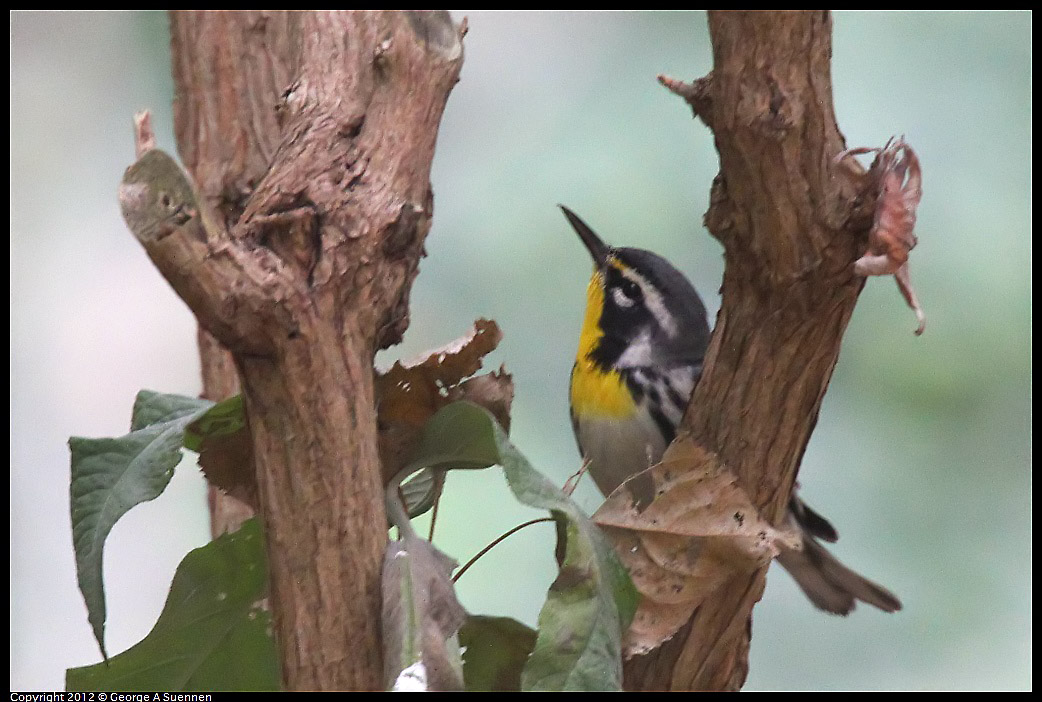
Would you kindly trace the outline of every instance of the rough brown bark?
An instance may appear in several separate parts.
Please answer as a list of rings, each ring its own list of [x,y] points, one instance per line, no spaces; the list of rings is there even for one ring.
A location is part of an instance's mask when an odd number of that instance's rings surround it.
[[[175,85],[174,124],[179,155],[201,194],[227,230],[231,228],[241,215],[243,204],[270,164],[281,133],[274,108],[290,81],[296,59],[294,45],[299,19],[289,13],[251,12],[232,13],[208,12],[170,12],[172,71]],[[239,379],[230,353],[203,327],[198,330],[203,397],[217,402],[240,392]],[[254,513],[249,507],[212,486],[208,488],[212,536],[235,530]]]
[[[721,306],[703,374],[684,422],[695,439],[735,471],[764,516],[781,520],[839,352],[841,339],[864,281],[853,275],[852,264],[865,249],[866,221],[851,179],[842,177],[833,159],[845,146],[834,116],[830,74],[831,18],[827,11],[806,12],[709,12],[709,24],[714,56],[713,73],[690,85],[663,81],[686,100],[713,132],[721,163],[704,223],[725,248],[726,265]],[[736,576],[695,612],[687,626],[658,650],[627,662],[626,683],[630,689],[737,690],[747,677],[752,608],[763,594],[765,568],[749,576]]]
[[[262,517],[268,545],[272,607],[287,689],[378,689],[383,685],[379,630],[381,557],[386,538],[374,409],[372,358],[377,349],[397,341],[407,325],[407,300],[433,210],[429,174],[439,119],[462,62],[460,35],[446,14],[377,12],[219,13],[173,13],[172,19],[176,128],[180,152],[221,232],[197,267],[197,281],[170,280],[205,328],[232,353],[250,418]],[[205,333],[200,343],[215,357],[203,369],[215,370],[213,392],[231,391],[220,356]],[[179,255],[174,236],[149,251],[152,256]],[[213,290],[214,281],[232,281],[231,289]],[[200,243],[185,241],[184,251]]]

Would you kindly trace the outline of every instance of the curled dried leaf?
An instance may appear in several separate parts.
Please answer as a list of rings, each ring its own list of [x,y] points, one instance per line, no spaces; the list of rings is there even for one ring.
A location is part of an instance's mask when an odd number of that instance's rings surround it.
[[[654,498],[646,505],[634,500],[629,481],[618,487],[595,514],[593,520],[605,530],[643,598],[626,638],[626,656],[649,652],[674,635],[706,597],[736,572],[748,572],[768,564],[783,549],[799,549],[800,535],[777,529],[760,517],[757,510],[731,471],[721,464],[717,456],[697,445],[690,437],[682,436],[668,448],[661,462],[640,475],[643,482],[652,481]]]
[[[442,407],[458,400],[467,400],[486,408],[504,428],[509,430],[513,388],[512,377],[501,368],[495,372],[469,377],[481,367],[483,357],[497,347],[502,335],[495,321],[479,319],[470,333],[413,361],[396,364],[385,373],[377,373],[375,380],[378,412],[379,444],[385,484],[400,471],[413,456],[428,420]],[[246,410],[241,396],[236,396],[216,405],[201,421],[190,426],[185,446],[200,453],[200,465],[210,483],[255,509],[257,502],[253,457]],[[412,486],[407,500],[412,514],[417,505],[430,505],[436,494],[425,494],[428,488],[440,491],[432,475]]]
[[[252,443],[242,395],[236,395],[215,405],[199,418],[186,427],[184,441],[186,447],[199,453],[199,466],[209,483],[248,506],[255,511],[259,509]]]
[[[457,400],[467,399],[488,409],[505,428],[509,428],[509,410],[513,395],[512,377],[501,368],[499,372],[470,378],[482,365],[483,358],[497,347],[503,335],[493,320],[478,319],[471,332],[440,348],[429,351],[410,361],[396,363],[386,372],[378,373],[375,379],[379,427],[379,444],[385,482],[389,481],[411,458],[427,422],[439,409]]]
[[[447,395],[449,401],[466,400],[483,407],[488,410],[502,427],[509,432],[510,426],[510,413],[514,392],[512,377],[502,365],[499,370],[473,377],[450,389]]]
[[[921,335],[925,328],[925,316],[912,287],[908,270],[909,253],[917,242],[914,232],[917,208],[922,196],[920,163],[914,151],[902,138],[890,140],[883,148],[863,147],[846,150],[836,157],[837,164],[850,156],[868,153],[877,153],[866,175],[877,195],[873,224],[869,234],[869,249],[854,265],[855,274],[865,276],[893,274],[900,290],[908,305],[915,312],[918,324],[915,334]]]

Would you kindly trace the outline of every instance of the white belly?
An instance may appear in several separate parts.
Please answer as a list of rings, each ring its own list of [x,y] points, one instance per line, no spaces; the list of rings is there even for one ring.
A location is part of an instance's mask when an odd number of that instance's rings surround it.
[[[602,494],[607,496],[620,484],[633,475],[646,469],[659,461],[665,448],[665,442],[653,419],[641,407],[633,416],[625,419],[601,418],[578,420],[576,428],[577,437],[584,457],[589,463],[589,472]]]

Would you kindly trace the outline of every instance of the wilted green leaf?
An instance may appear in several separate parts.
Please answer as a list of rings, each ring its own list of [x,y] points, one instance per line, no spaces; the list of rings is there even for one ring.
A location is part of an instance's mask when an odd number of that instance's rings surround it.
[[[463,674],[457,633],[467,614],[456,598],[450,574],[457,563],[410,529],[406,529],[401,540],[390,542],[385,552],[382,576],[383,607],[382,613],[385,677],[388,690],[458,691],[463,689]]]
[[[494,435],[490,427],[496,422],[486,414],[475,414],[470,408],[480,409],[467,402],[458,402],[446,406],[437,412],[425,425],[411,460],[399,475],[400,491],[409,517],[417,517],[432,507],[438,492],[438,480],[436,473],[454,469],[482,469],[497,464],[499,455]]]
[[[456,402],[440,410],[428,423],[418,453],[409,470],[435,465],[441,468],[478,468],[497,463],[502,466],[509,485],[516,498],[526,505],[551,511],[565,544],[557,550],[563,555],[559,574],[549,591],[548,598],[540,614],[538,640],[521,676],[524,690],[616,690],[622,687],[622,637],[633,616],[639,597],[613,549],[590,519],[558,488],[529,465],[486,409],[467,402]]]
[[[635,612],[639,596],[611,545],[585,514],[559,489],[531,467],[513,447],[507,443],[501,461],[509,484],[516,497],[525,504],[550,510],[558,524],[558,535],[564,534],[564,557],[539,616],[537,643],[522,673],[522,689],[528,691],[601,691],[622,689],[622,658],[623,636]]]
[[[151,425],[161,424],[207,408],[214,405],[211,401],[198,398],[171,394],[160,393],[148,390],[141,390],[136,396],[132,412],[131,431],[135,431]]]
[[[423,514],[432,509],[440,490],[438,486],[439,475],[444,476],[441,472],[436,473],[433,469],[425,469],[418,472],[408,480],[400,485],[400,494],[405,506],[406,511],[411,519]]]
[[[480,469],[495,464],[497,457],[494,442],[490,442],[489,420],[473,421],[470,405],[448,405],[435,414],[424,427],[411,461],[398,474],[388,487],[385,499],[389,521],[401,532],[401,540],[389,542],[384,558],[382,584],[383,602],[382,618],[386,688],[397,691],[418,690],[430,691],[463,690],[463,674],[457,633],[467,614],[456,598],[451,574],[457,563],[416,534],[410,523],[409,508],[415,508],[416,501],[402,503],[402,495],[432,494],[439,475],[450,469]],[[401,487],[401,482],[414,474],[415,478]]]
[[[221,690],[263,691],[279,689],[279,668],[276,650],[270,631],[270,615],[256,605],[264,597],[267,584],[263,538],[256,519],[252,519],[234,534],[224,535],[207,545],[190,552],[179,565],[163,610],[153,630],[137,645],[103,663],[67,670],[66,687],[68,691],[214,691]]]
[[[132,507],[155,498],[165,489],[181,456],[184,427],[213,404],[206,400],[142,391],[135,402],[131,433],[119,438],[90,439],[73,437],[69,440],[71,455],[71,517],[79,585],[87,606],[89,620],[103,654],[107,657],[104,642],[104,627],[106,611],[102,572],[104,542],[116,521]]]
[[[193,451],[199,452],[205,439],[212,438],[226,437],[247,430],[244,402],[242,395],[238,394],[212,405],[208,410],[186,427],[185,431],[184,446]]]
[[[466,691],[520,691],[522,670],[536,642],[536,631],[513,619],[506,617],[470,616],[459,631],[459,642],[465,649],[463,655],[463,669]]]

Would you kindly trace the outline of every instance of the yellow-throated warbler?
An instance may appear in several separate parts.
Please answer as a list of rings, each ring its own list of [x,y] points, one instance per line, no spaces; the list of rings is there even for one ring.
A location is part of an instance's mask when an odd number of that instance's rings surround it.
[[[704,303],[688,280],[664,258],[643,249],[608,247],[585,222],[563,205],[562,210],[593,258],[595,268],[587,290],[587,305],[570,386],[571,419],[580,451],[599,490],[606,496],[628,478],[658,462],[674,435],[701,373],[710,332]],[[889,612],[902,608],[894,594],[843,566],[817,540],[833,542],[839,537],[830,523],[808,507],[794,494],[789,504],[788,523],[802,532],[803,550],[783,552],[777,559],[816,606],[831,613],[848,614],[858,599]]]

